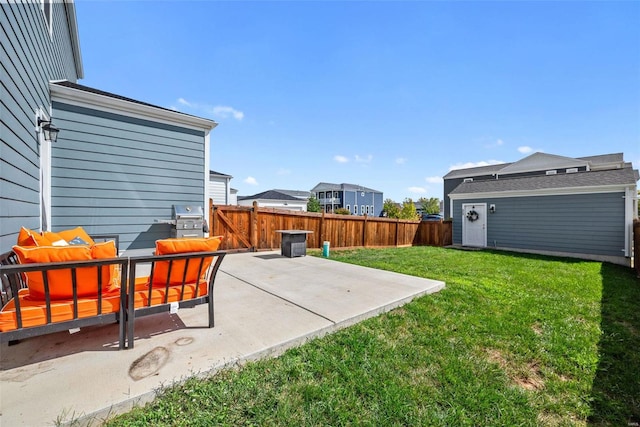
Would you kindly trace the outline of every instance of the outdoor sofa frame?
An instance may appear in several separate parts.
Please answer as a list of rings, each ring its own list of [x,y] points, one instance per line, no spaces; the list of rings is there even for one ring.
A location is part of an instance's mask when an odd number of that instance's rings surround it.
[[[216,274],[226,253],[222,251],[189,253],[80,261],[30,264],[18,264],[17,256],[11,251],[0,255],[0,302],[2,307],[13,300],[15,311],[15,329],[0,332],[0,342],[7,342],[11,344],[23,339],[82,327],[115,323],[119,323],[119,349],[134,348],[134,328],[135,318],[171,310],[173,304],[177,304],[181,307],[193,307],[200,304],[208,304],[208,328],[214,327],[214,302],[213,293]],[[66,316],[72,318],[58,321],[52,318],[52,306],[58,302],[50,299],[48,285],[48,272],[70,268],[72,281],[73,297],[67,300],[72,312]],[[36,308],[44,312],[43,324],[32,326],[24,326],[24,310],[30,308],[21,306],[20,294],[28,291],[24,274],[28,272],[41,272],[45,286],[45,299],[37,302]],[[119,266],[121,284],[118,295],[118,309],[104,313],[102,309],[103,299],[102,290],[107,285],[102,283],[101,271],[112,266]],[[94,298],[79,297],[77,293],[76,270],[88,267],[95,267],[99,293]],[[204,280],[189,283],[186,272],[190,265],[198,267],[198,277],[204,276]],[[151,275],[146,282],[136,277],[140,265],[150,266]],[[79,312],[79,305],[88,302],[96,305],[95,314],[85,315]],[[163,265],[166,276],[159,277],[158,265]],[[176,284],[175,277],[177,270],[178,276],[183,269],[182,279]],[[213,259],[205,272],[205,259]],[[116,295],[111,294],[111,302],[115,303]],[[163,281],[164,287],[158,284]]]

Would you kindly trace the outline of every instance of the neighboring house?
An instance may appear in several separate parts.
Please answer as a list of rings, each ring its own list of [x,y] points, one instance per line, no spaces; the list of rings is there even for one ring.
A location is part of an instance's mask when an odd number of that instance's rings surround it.
[[[307,200],[286,193],[291,193],[287,190],[269,190],[267,191],[250,196],[244,196],[238,197],[238,205],[243,206],[252,206],[255,201],[259,207],[265,207],[307,212]]]
[[[637,182],[640,176],[630,163],[625,162],[621,153],[579,158],[571,158],[536,152],[518,162],[452,171],[444,177],[445,213],[453,219],[453,243],[468,246],[497,248],[601,260],[629,265],[632,254],[633,219],[637,217]]]
[[[238,203],[238,190],[234,188],[230,188],[230,198],[229,205],[237,205]]]
[[[230,186],[230,182],[233,177],[229,175],[213,171],[210,171],[209,176],[209,196],[212,200],[214,205],[235,205],[237,200],[237,195],[234,200],[232,196],[232,189]]]
[[[321,182],[312,189],[311,191],[318,200],[323,210],[328,213],[332,213],[339,208],[343,208],[348,210],[355,215],[381,216],[383,209],[383,193],[379,191],[357,185],[344,183],[340,184],[325,183]]]
[[[119,234],[120,249],[152,247],[156,239],[170,236],[169,225],[155,223],[155,219],[170,219],[172,204],[194,204],[208,206],[209,133],[216,125],[214,121],[192,116],[77,84],[83,75],[74,2],[70,0],[60,2],[44,1],[1,5],[0,16],[3,31],[0,43],[7,56],[3,56],[3,78],[0,159],[0,251],[8,251],[15,242],[21,226],[38,230],[59,230],[80,225],[93,234]],[[56,142],[46,141],[43,128],[52,124],[60,131]]]

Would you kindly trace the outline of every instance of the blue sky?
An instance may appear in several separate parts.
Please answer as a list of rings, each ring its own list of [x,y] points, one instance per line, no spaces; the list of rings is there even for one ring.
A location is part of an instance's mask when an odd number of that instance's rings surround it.
[[[220,125],[211,132],[211,169],[234,176],[230,185],[245,196],[272,189],[309,190],[319,182],[348,183],[373,188],[399,203],[406,198],[443,197],[441,177],[453,168],[516,161],[536,151],[572,157],[620,152],[639,169],[640,165],[640,1],[454,1],[109,1],[75,0],[85,76],[81,84],[217,121]]]

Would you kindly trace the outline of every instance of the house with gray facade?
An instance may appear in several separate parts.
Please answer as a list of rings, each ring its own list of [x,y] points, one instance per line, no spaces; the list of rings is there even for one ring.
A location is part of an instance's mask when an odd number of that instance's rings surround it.
[[[169,225],[156,223],[156,219],[170,219],[173,204],[209,205],[209,133],[217,125],[214,121],[185,114],[78,84],[83,72],[74,1],[1,3],[0,10],[1,33],[0,44],[7,57],[3,56],[3,89],[0,100],[3,113],[0,117],[1,144],[0,149],[0,251],[7,251],[14,245],[21,225],[30,229],[56,231],[82,225],[89,234],[119,234],[121,250],[152,247],[156,239],[170,237]],[[57,139],[48,137],[50,129],[58,130]]]
[[[311,191],[318,200],[323,210],[328,213],[333,213],[336,209],[343,208],[348,210],[354,215],[381,216],[383,209],[383,193],[377,190],[357,185],[345,183],[337,184],[322,182],[314,187]]]
[[[618,153],[587,157],[572,158],[543,153],[535,153],[517,162],[474,168],[454,170],[444,176],[445,215],[453,220],[453,243],[465,246],[494,248],[600,260],[629,265],[632,254],[633,224],[638,209],[637,190],[638,172]]]

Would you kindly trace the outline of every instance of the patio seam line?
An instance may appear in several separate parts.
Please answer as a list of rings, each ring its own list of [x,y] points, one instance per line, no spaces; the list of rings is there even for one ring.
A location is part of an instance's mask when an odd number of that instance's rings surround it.
[[[321,314],[307,308],[295,302],[276,294],[276,293],[267,290],[246,280],[227,272],[220,269],[219,271],[242,282],[247,284],[266,293],[284,301],[289,303],[310,313],[317,316],[322,318],[330,322],[336,326],[337,322]]]

